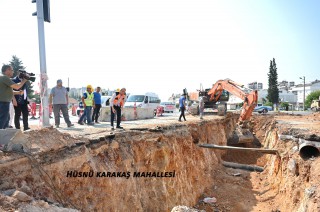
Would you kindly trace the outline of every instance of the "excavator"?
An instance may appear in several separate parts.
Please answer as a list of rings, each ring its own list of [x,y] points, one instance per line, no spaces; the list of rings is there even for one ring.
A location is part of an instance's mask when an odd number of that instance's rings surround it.
[[[218,115],[224,115],[226,110],[226,103],[229,99],[229,93],[233,94],[243,100],[244,100],[238,123],[238,126],[234,133],[233,137],[228,144],[248,143],[253,142],[254,137],[248,128],[248,122],[251,116],[253,111],[257,104],[258,99],[258,95],[256,90],[249,92],[244,91],[244,86],[229,79],[224,80],[219,80],[214,84],[210,90],[208,89],[197,92],[195,92],[188,94],[189,100],[193,101],[197,101],[200,96],[205,97],[205,108],[211,107],[219,102],[218,107]]]
[[[244,92],[241,88],[245,87],[244,86],[233,81],[228,79],[224,80],[220,80],[216,82],[208,93],[210,97],[209,101],[217,102],[219,99],[224,90],[229,92],[243,100],[244,100],[243,106],[240,115],[239,121],[242,122],[249,120],[255,107],[256,107],[258,99],[258,95],[256,90],[254,90],[249,93]]]

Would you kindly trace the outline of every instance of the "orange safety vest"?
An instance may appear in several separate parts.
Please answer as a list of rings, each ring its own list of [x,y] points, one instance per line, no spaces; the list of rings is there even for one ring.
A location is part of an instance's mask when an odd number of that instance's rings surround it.
[[[113,102],[114,105],[118,105],[119,100],[120,102],[120,106],[121,108],[124,104],[125,95],[122,95],[118,94],[115,98]]]

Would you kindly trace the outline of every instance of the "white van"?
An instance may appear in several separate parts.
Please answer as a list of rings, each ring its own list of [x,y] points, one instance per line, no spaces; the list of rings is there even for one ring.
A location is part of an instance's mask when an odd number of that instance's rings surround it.
[[[150,93],[140,94],[130,94],[125,103],[124,107],[128,108],[129,107],[134,107],[135,102],[136,103],[136,107],[145,108],[152,108],[156,112],[157,107],[161,105],[160,104],[161,100],[159,98],[157,94],[148,92]]]

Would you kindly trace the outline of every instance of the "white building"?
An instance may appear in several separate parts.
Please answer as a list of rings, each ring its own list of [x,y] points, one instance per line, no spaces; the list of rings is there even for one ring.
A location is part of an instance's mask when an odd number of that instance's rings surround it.
[[[281,102],[287,102],[293,104],[295,104],[297,101],[297,96],[292,92],[288,91],[285,89],[279,89],[279,98]],[[267,89],[263,89],[258,91],[258,102],[260,103],[264,103],[262,102],[268,99],[266,98],[268,93]]]
[[[303,84],[299,84],[291,88],[292,93],[296,94],[297,96],[297,101],[296,103],[298,107],[302,107],[303,105],[303,100],[304,86]],[[305,98],[312,92],[318,90],[320,90],[320,80],[316,80],[310,83],[306,83],[305,86]]]
[[[248,88],[255,90],[259,90],[263,89],[263,83],[257,82],[250,82],[252,83],[248,83]]]

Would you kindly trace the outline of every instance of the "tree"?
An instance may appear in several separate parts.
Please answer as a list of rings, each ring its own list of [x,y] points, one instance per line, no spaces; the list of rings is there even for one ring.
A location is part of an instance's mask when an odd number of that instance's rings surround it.
[[[281,102],[280,104],[280,108],[288,110],[286,109],[289,108],[289,103],[287,102]]]
[[[313,100],[319,100],[320,92],[320,90],[317,90],[312,92],[306,97],[305,106],[307,108],[309,108],[310,107]]]
[[[268,93],[267,98],[269,101],[270,102],[274,104],[278,104],[279,102],[279,97],[278,80],[277,68],[276,65],[275,60],[273,57],[273,61],[270,61],[270,64],[268,76]]]
[[[26,68],[27,67],[23,66],[23,62],[15,55],[13,55],[11,61],[9,61],[9,63],[12,67],[14,71],[14,77],[16,76],[19,70],[24,70],[24,72]],[[28,87],[27,91],[28,91],[27,95],[29,99],[34,98],[34,92],[32,82],[28,81],[27,80],[26,84]]]

